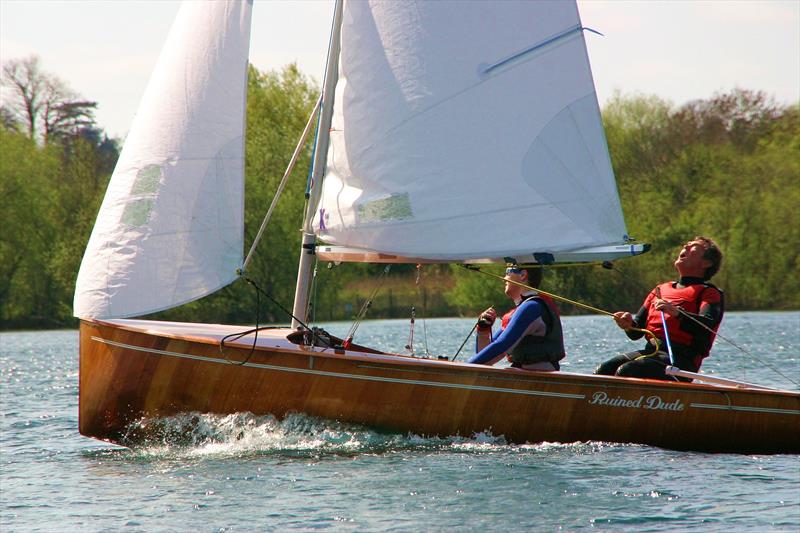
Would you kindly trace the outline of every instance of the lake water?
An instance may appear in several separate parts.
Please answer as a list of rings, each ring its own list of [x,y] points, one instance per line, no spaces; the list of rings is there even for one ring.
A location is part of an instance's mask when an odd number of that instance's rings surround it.
[[[467,438],[424,438],[414,435],[377,433],[366,428],[298,415],[282,421],[243,413],[228,417],[194,415],[191,432],[180,432],[191,415],[165,421],[174,437],[149,447],[125,449],[83,437],[77,433],[78,364],[76,330],[0,333],[0,531],[58,531],[443,531],[457,528],[461,531],[800,531],[800,455],[753,456],[678,452],[645,446],[596,442],[559,444],[508,445],[501,436],[482,434]],[[800,375],[800,313],[727,313],[721,332],[745,351],[720,340],[702,370],[732,378],[796,390]],[[568,356],[563,369],[588,373],[605,355],[637,348],[605,317],[566,317],[564,323]],[[454,354],[474,322],[464,319],[417,319],[414,334],[416,353]],[[409,342],[409,324],[405,320],[363,322],[355,338],[360,343],[396,351]],[[349,323],[323,324],[333,334],[344,335]]]

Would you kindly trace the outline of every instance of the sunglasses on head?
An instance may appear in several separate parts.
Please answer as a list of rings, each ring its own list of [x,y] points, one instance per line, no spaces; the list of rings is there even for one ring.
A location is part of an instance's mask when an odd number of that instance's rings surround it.
[[[506,275],[513,274],[521,274],[523,271],[523,269],[518,267],[508,267],[506,270]]]

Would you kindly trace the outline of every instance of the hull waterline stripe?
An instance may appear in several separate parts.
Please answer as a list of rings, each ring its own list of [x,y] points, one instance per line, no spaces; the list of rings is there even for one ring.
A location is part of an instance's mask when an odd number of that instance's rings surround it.
[[[510,393],[535,396],[542,396],[582,400],[586,398],[584,394],[575,394],[539,391],[450,383],[372,376],[313,370],[255,363],[246,363],[240,366],[279,371],[360,380],[419,385],[448,388]],[[146,348],[117,342],[93,336],[90,338],[97,342],[121,348],[154,354],[220,364],[231,364],[224,360],[202,356]]]
[[[800,415],[800,410],[770,408],[748,407],[712,404],[690,403],[690,407],[705,409],[713,409],[724,410],[741,411],[767,413],[785,414],[796,415]]]

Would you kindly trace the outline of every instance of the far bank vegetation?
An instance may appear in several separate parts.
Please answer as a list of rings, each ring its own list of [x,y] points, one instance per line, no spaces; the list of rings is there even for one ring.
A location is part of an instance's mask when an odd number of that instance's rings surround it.
[[[725,253],[723,268],[713,281],[726,290],[728,310],[800,309],[800,222],[800,107],[779,104],[762,92],[738,89],[678,106],[653,96],[616,94],[603,108],[603,118],[629,233],[653,245],[652,252],[635,259],[616,262],[612,270],[594,266],[548,269],[543,288],[607,310],[637,309],[648,290],[659,281],[674,278],[673,261],[680,245],[698,234],[715,238]],[[75,327],[71,311],[73,283],[98,209],[122,143],[108,138],[94,120],[95,103],[76,95],[60,80],[44,71],[36,57],[3,64],[4,97],[0,117],[0,328]],[[316,320],[349,320],[373,293],[375,297],[367,318],[409,317],[413,306],[416,317],[472,316],[489,305],[506,308],[501,283],[455,266],[394,265],[386,275],[384,265],[319,265],[314,296]],[[250,68],[246,160],[246,244],[251,243],[318,94],[318,86],[291,65],[279,72],[263,72]],[[304,189],[311,151],[305,150],[249,271],[251,276],[275,299],[290,309],[296,274]],[[217,294],[159,315],[167,319],[251,324],[255,318],[255,295],[247,283],[237,282]],[[286,314],[271,302],[262,302],[261,321],[287,323]],[[525,227],[535,232],[535,221],[526,221]],[[566,314],[579,311],[563,305]]]

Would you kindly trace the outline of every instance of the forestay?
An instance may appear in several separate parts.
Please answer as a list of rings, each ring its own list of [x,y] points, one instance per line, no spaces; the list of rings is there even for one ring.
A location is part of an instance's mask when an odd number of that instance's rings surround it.
[[[237,267],[241,265],[243,245],[243,191],[244,117],[251,10],[251,1],[237,2],[184,2],[149,83],[114,172],[83,259],[76,286],[74,309],[75,316],[102,318],[134,316],[175,306],[204,296],[235,280]]]
[[[627,236],[596,97],[576,2],[558,0],[551,2],[349,2],[345,4],[339,74],[326,173],[321,200],[312,224],[317,234],[326,243],[406,256],[452,260],[574,250],[625,243]]]

